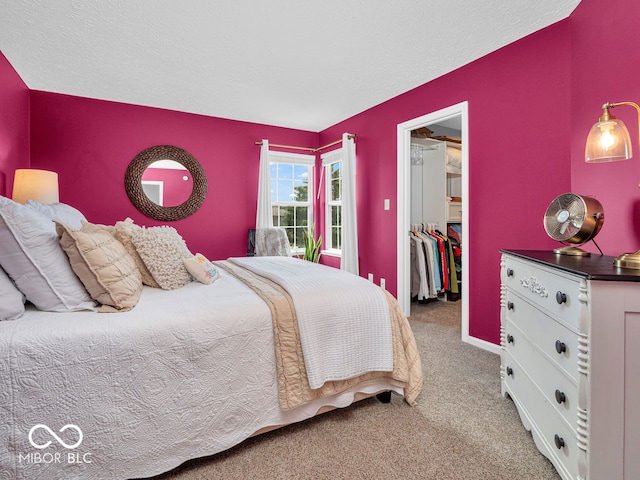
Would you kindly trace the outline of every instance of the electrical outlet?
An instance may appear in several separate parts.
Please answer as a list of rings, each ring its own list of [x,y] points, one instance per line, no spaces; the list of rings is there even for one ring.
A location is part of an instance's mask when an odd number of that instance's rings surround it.
[[[374,277],[372,273],[369,273],[368,276],[368,280],[372,282],[374,281]]]
[[[383,289],[385,289],[385,285],[386,283],[384,278],[380,278],[380,287]]]

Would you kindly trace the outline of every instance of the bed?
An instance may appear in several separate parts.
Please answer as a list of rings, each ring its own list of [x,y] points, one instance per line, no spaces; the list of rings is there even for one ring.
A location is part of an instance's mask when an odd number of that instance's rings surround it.
[[[362,398],[385,392],[396,392],[413,405],[423,384],[420,362],[410,326],[392,296],[362,278],[332,268],[289,257],[232,258],[215,264],[216,280],[209,284],[190,281],[180,288],[166,289],[143,286],[135,307],[108,314],[92,310],[44,312],[27,303],[24,313],[17,319],[0,322],[0,479],[102,478],[107,479],[143,478],[167,471],[189,459],[216,454],[262,432],[309,418],[329,409],[345,407]]]

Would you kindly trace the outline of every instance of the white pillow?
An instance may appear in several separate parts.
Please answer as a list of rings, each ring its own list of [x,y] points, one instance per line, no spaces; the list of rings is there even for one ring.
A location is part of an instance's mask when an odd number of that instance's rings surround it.
[[[25,297],[16,287],[3,269],[0,268],[0,298],[3,298],[0,302],[0,321],[5,320],[14,320],[20,318],[24,313],[25,309],[24,305],[25,301]]]
[[[82,226],[82,221],[86,221],[86,219],[80,211],[69,205],[63,203],[45,204],[31,200],[27,200],[27,207],[40,213],[51,220],[55,220],[66,224],[76,229],[80,229]],[[55,232],[55,225],[51,225],[54,232]]]
[[[49,218],[26,206],[12,201],[4,197],[0,197],[0,265],[14,281],[19,290],[40,310],[59,312],[85,310],[95,310],[95,304],[71,268],[67,256],[60,246],[53,222]],[[50,226],[54,226],[53,232]]]
[[[182,238],[173,227],[165,226],[143,227],[134,231],[131,240],[145,265],[161,289],[169,290],[180,288],[193,280],[183,263],[183,259],[193,257]]]
[[[216,267],[203,255],[197,252],[192,258],[183,258],[183,263],[190,274],[199,282],[207,285],[212,283],[219,278],[220,275]]]

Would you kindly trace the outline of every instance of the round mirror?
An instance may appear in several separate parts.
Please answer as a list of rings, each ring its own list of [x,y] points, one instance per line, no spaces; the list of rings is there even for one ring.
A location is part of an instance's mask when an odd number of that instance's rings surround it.
[[[188,217],[198,209],[205,199],[208,187],[205,173],[198,161],[188,152],[178,147],[167,145],[161,145],[148,148],[139,153],[131,162],[127,169],[125,176],[125,190],[130,200],[139,211],[151,218],[163,221],[173,221]]]

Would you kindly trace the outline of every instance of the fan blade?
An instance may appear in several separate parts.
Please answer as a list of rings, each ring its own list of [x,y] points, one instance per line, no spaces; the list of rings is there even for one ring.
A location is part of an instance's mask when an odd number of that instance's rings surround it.
[[[568,209],[571,221],[577,228],[581,227],[584,220],[584,216],[585,212],[584,205],[580,202],[573,202]]]

